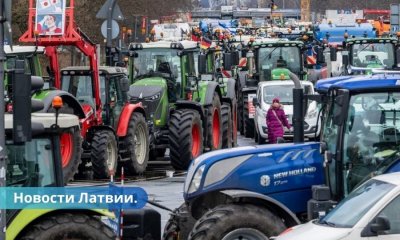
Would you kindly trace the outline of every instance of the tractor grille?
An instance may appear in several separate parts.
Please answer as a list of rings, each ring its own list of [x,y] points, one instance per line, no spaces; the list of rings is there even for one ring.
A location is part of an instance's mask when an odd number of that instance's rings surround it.
[[[160,99],[154,100],[146,100],[142,99],[142,100],[135,99],[131,99],[132,104],[133,103],[137,103],[141,102],[145,110],[146,114],[146,116],[147,120],[148,120],[154,116],[159,104],[160,104]]]

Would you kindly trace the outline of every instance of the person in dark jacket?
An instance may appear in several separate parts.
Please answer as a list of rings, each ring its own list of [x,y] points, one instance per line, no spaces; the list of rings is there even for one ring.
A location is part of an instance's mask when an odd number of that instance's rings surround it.
[[[290,130],[292,128],[290,124],[289,124],[284,111],[280,102],[278,98],[274,98],[272,102],[271,106],[267,113],[267,118],[268,136],[269,143],[277,143],[278,138],[283,138],[284,132],[284,127],[286,127]]]

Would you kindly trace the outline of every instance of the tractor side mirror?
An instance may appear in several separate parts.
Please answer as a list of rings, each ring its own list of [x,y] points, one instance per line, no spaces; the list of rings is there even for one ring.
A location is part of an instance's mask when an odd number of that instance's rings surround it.
[[[235,66],[239,65],[239,52],[237,51],[235,51],[231,53],[232,55],[232,64]]]
[[[333,47],[331,47],[330,50],[330,60],[333,61],[337,61],[337,49]]]
[[[333,118],[333,122],[335,125],[342,126],[346,119],[346,114],[343,114],[345,111],[346,113],[349,107],[349,101],[350,95],[348,90],[346,89],[340,89],[339,91],[338,89],[338,94],[334,101]]]
[[[232,66],[232,59],[233,61],[231,53],[224,53],[223,56],[223,65],[225,70],[231,70]]]
[[[342,57],[342,63],[344,66],[348,66],[349,64],[349,58],[348,54],[343,54]]]
[[[399,67],[400,67],[400,49],[399,47],[396,51],[396,56],[397,62],[396,66]]]
[[[316,53],[317,51],[317,63],[325,63],[325,59],[323,51],[325,50],[321,47],[318,47]]]
[[[253,106],[259,106],[259,103],[257,98],[253,98]]]
[[[128,92],[130,87],[129,84],[129,79],[127,77],[123,77],[122,79],[121,77],[121,91],[124,92]]]
[[[198,55],[198,68],[199,74],[206,74],[207,72],[207,59],[205,54],[202,54]]]
[[[134,58],[138,58],[138,53],[135,51],[130,51],[129,54],[129,56]]]

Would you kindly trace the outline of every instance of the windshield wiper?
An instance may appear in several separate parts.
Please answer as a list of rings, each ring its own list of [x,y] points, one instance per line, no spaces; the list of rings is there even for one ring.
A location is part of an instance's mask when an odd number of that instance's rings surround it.
[[[362,49],[363,50],[358,51],[357,55],[361,52],[362,52],[368,47],[372,44],[371,43],[369,44]]]
[[[326,225],[332,227],[336,227],[336,224],[331,222],[329,222],[325,220],[322,220],[318,222],[319,224]]]
[[[268,56],[268,59],[271,59],[272,55],[272,54],[278,47],[278,46],[274,48],[263,60],[264,61]]]

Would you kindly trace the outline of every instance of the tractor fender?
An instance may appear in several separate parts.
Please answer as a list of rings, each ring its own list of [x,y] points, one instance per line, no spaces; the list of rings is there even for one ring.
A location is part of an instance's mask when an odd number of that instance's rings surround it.
[[[141,102],[135,104],[127,103],[126,103],[121,112],[121,114],[119,118],[117,129],[117,133],[116,133],[118,137],[125,137],[127,134],[129,123],[133,112],[137,112],[141,113],[145,117],[146,117],[144,108],[143,107]]]
[[[294,213],[280,202],[270,197],[254,192],[243,190],[225,190],[220,192],[227,196],[235,202],[242,202],[251,203],[267,207],[270,210],[284,219],[287,226],[288,227],[300,224],[300,221]]]
[[[230,98],[231,100],[235,98],[236,98],[236,81],[234,79],[230,78],[231,79],[228,79],[227,83],[227,87],[226,92],[227,92],[225,97]]]
[[[222,101],[222,96],[220,88],[217,82],[209,82],[207,85],[207,87],[204,104],[206,106],[211,105],[213,100],[214,94],[216,91]]]
[[[175,104],[175,108],[176,110],[183,109],[192,109],[199,112],[200,115],[203,120],[205,119],[206,114],[205,114],[203,106],[200,103],[192,101],[182,100],[177,100]]]
[[[48,112],[48,111],[52,106],[52,101],[55,96],[59,96],[62,98],[63,102],[68,104],[74,111],[74,114],[78,116],[80,119],[85,118],[85,114],[83,109],[81,105],[77,99],[71,94],[65,91],[59,90],[52,90],[47,93],[44,99],[42,99],[43,103],[44,103],[44,107],[41,112]]]
[[[65,210],[43,209],[24,209],[19,211],[11,223],[7,225],[7,235],[6,240],[18,239],[18,235],[24,231],[32,222],[37,220],[48,215],[56,214],[61,213],[67,213],[71,211]],[[106,210],[98,209],[89,209],[81,210],[77,209],[73,212],[81,212],[89,215],[104,216],[115,219],[115,215],[111,212]]]

